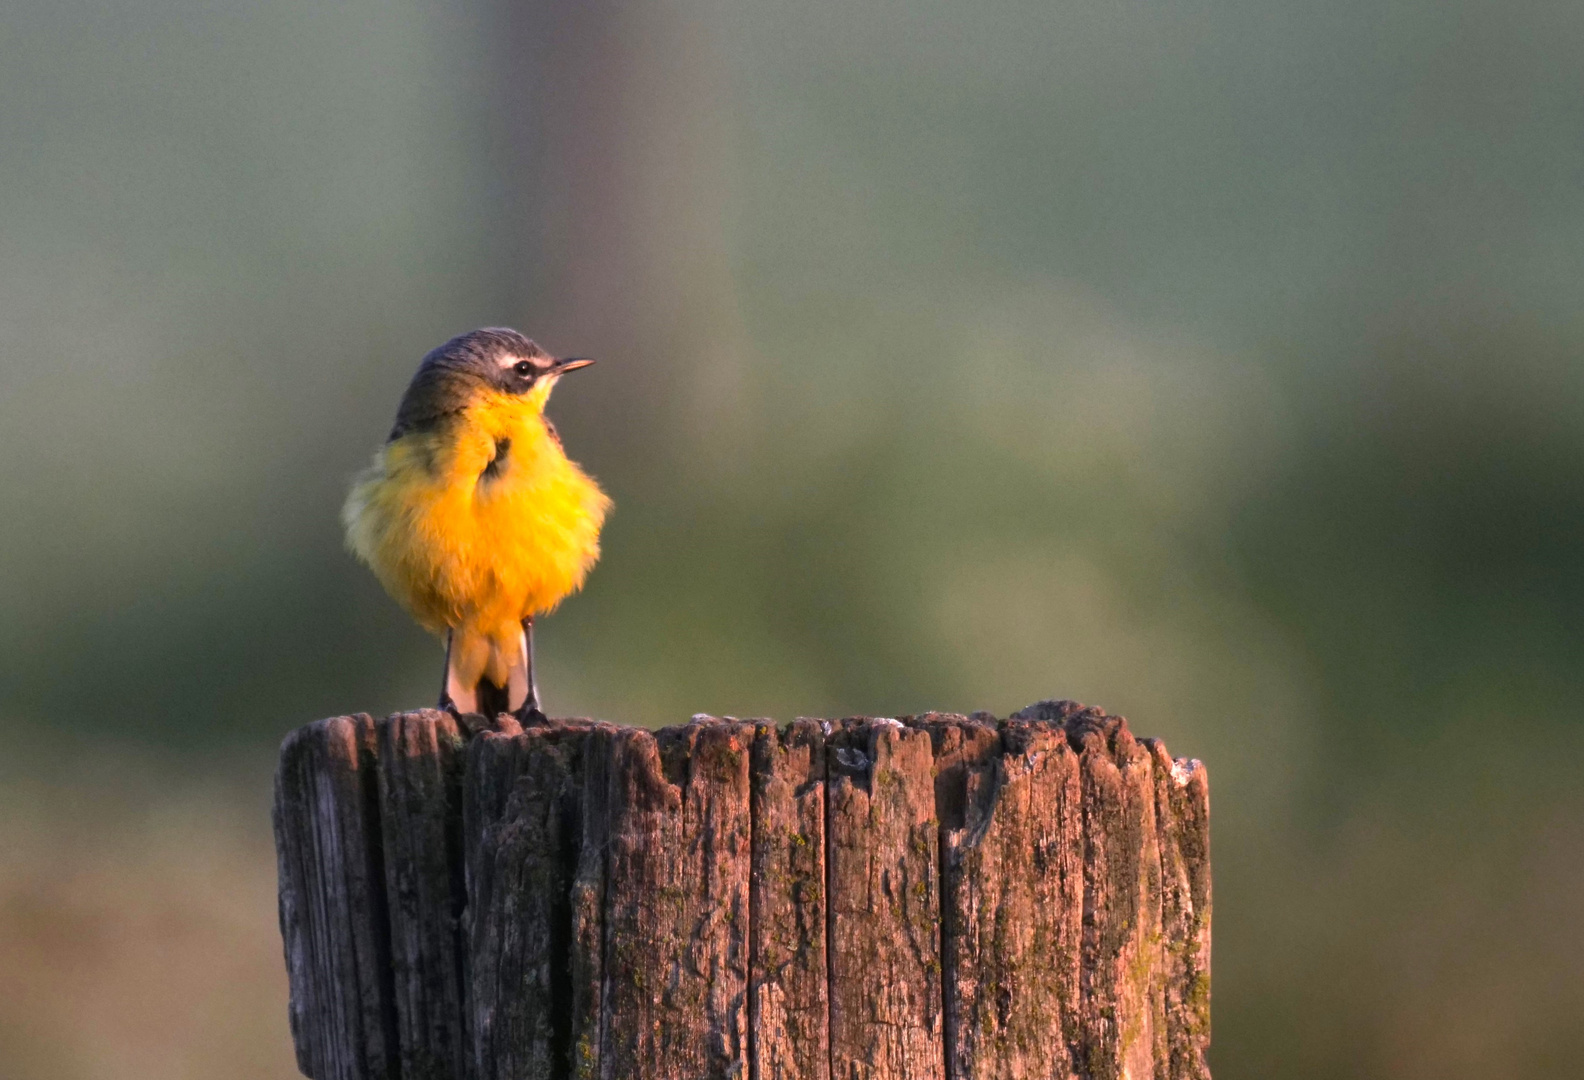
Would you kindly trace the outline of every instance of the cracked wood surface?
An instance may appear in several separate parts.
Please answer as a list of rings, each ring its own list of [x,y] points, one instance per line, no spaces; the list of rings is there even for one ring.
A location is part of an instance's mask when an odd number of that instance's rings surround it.
[[[895,724],[847,722],[831,737],[827,789],[827,827],[831,1077],[835,1080],[872,1080],[883,1077],[940,1080],[944,1077],[940,977],[938,820],[935,815],[934,775],[930,733]]]
[[[1081,936],[1083,929],[1083,835],[1077,759],[1059,725],[1037,722],[1010,722],[1004,731],[977,731],[954,784],[952,817],[943,821],[944,903],[943,923],[947,992],[945,1015],[951,1076],[976,1078],[1067,1077],[1075,1074],[1074,1051],[1081,1039],[1078,1014],[1071,1006],[1079,1001]]]
[[[823,727],[818,721],[797,720],[783,731],[768,723],[757,726],[752,759],[753,831],[749,1011],[752,1080],[827,1080],[829,1069],[825,880],[825,739]]]
[[[612,1080],[715,1077],[748,1080],[1046,1080],[1052,1078],[1208,1079],[1210,908],[1208,784],[1204,767],[1130,734],[1125,721],[1071,702],[1048,701],[1000,720],[986,714],[769,723],[702,718],[658,733],[575,719],[527,727],[424,710],[376,721],[365,715],[333,718],[296,730],[283,744],[275,791],[281,924],[291,988],[289,1016],[301,1071],[315,1080]]]
[[[377,727],[375,772],[378,780],[379,814],[397,1039],[397,1071],[408,1080],[462,1076],[470,1050],[467,1028],[467,998],[463,984],[465,943],[460,929],[466,895],[463,878],[461,797],[465,742],[453,716],[431,709],[394,715]]]
[[[605,913],[605,983],[600,1071],[603,1078],[644,1077],[653,1080],[718,1080],[747,1075],[747,1007],[750,842],[749,757],[753,735],[752,725],[722,721],[651,732],[625,728],[610,744],[609,832]]]
[[[467,915],[471,999],[468,1006],[477,1076],[566,1076],[571,1068],[572,1006],[566,972],[572,952],[572,884],[582,840],[580,817],[586,726],[561,725],[518,731],[481,732],[469,747],[464,810],[467,892],[472,899]]]

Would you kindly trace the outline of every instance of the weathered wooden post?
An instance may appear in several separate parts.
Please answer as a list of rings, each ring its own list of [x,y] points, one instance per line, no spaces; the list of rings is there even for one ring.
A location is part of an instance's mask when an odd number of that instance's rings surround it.
[[[275,804],[282,932],[291,985],[290,1021],[301,1070],[314,1080],[1014,1080],[1208,1077],[1210,916],[1208,790],[1205,769],[1127,731],[1126,721],[1071,702],[1042,702],[1001,721],[984,714],[790,723],[708,718],[656,732],[572,719],[523,728],[508,718],[472,734],[440,711],[330,718],[294,731],[282,747]]]

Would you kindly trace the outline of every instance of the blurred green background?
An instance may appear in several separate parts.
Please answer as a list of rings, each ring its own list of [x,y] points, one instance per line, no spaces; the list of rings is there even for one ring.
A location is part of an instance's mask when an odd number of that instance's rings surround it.
[[[289,728],[326,714],[427,705],[437,689],[441,653],[342,551],[336,514],[349,479],[381,441],[416,360],[440,340],[480,324],[515,324],[555,351],[600,357],[552,403],[566,446],[615,496],[601,567],[538,637],[550,711],[661,725],[698,713],[780,716],[1015,708],[1050,695],[1095,702],[1210,766],[1215,809],[1215,1072],[1217,1077],[1563,1077],[1584,1053],[1584,306],[1584,7],[1549,0],[866,3],[368,3],[16,0],[0,22],[0,1071],[13,1080],[292,1077],[266,806],[274,746]]]

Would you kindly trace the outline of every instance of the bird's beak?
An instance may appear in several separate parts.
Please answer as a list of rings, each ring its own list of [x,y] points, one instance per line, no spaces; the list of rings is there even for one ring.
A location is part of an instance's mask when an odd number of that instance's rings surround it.
[[[551,373],[558,375],[592,365],[595,361],[591,358],[581,357],[557,359],[551,368]]]

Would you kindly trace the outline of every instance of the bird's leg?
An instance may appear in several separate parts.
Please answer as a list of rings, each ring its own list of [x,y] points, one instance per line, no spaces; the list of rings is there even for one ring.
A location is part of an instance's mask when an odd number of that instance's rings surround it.
[[[534,657],[533,620],[530,616],[526,621],[525,630],[528,682],[528,696],[525,704],[534,711],[539,711],[541,707],[536,675],[536,669]]]
[[[522,621],[524,636],[526,671],[526,694],[518,715],[525,720],[541,720],[545,717],[541,709],[535,671],[533,639],[533,618],[530,616]]]
[[[476,687],[465,687],[457,680],[452,663],[455,644],[455,630],[448,629],[447,638],[446,659],[439,705],[440,709],[449,711],[457,716],[477,712],[479,708]]]
[[[454,631],[448,629],[446,639],[445,659],[442,676],[442,683],[439,697],[438,708],[443,711],[455,711],[455,706],[449,693],[450,681],[450,665],[453,642]]]
[[[523,627],[519,624],[516,656],[509,664],[506,690],[506,703],[500,711],[507,711],[521,717],[526,715],[530,684],[528,670],[528,640]]]

